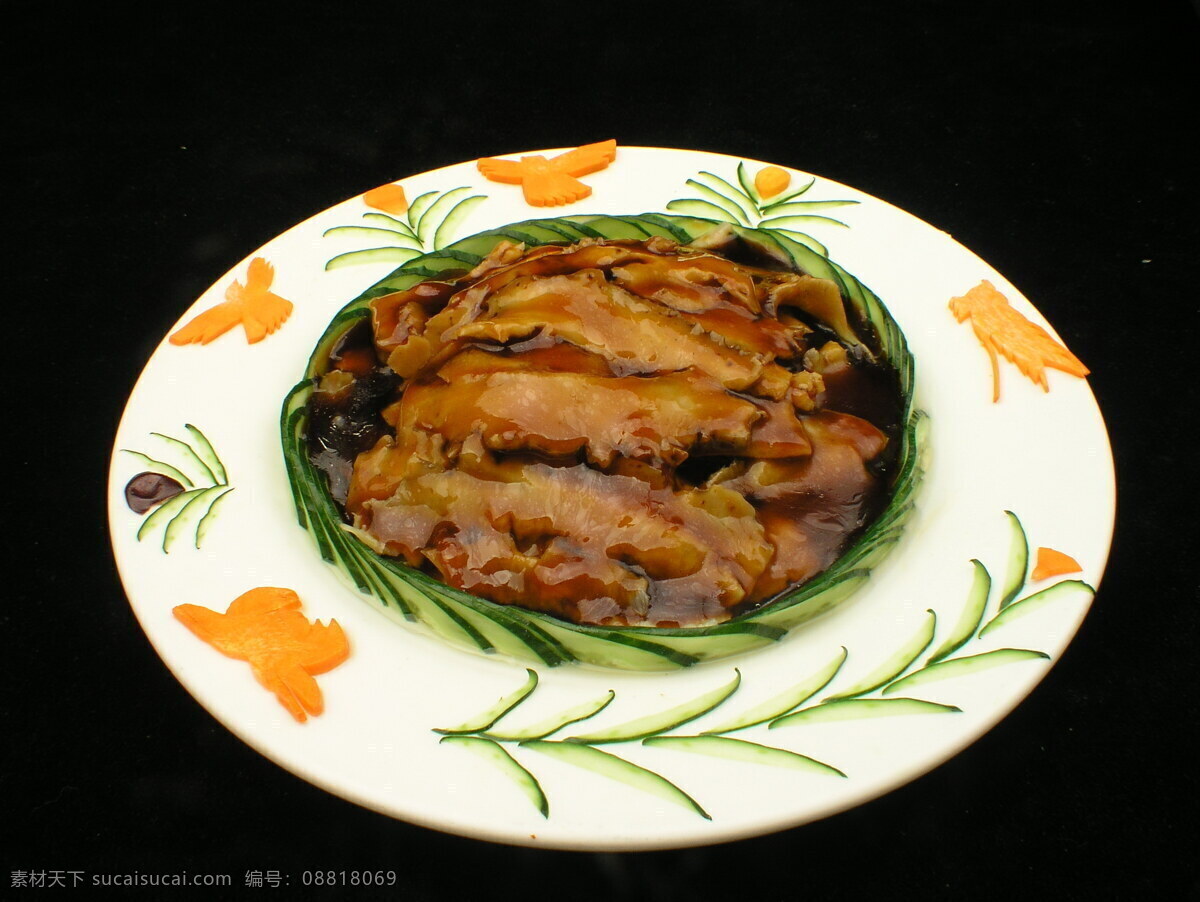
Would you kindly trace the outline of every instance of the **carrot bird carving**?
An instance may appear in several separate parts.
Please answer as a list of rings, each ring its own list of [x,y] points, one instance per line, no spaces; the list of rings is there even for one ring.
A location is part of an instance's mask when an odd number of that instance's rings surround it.
[[[330,670],[348,658],[349,645],[339,624],[333,619],[327,625],[310,621],[300,612],[301,600],[295,592],[285,588],[259,587],[246,592],[231,603],[224,614],[190,603],[173,608],[174,615],[196,635],[227,656],[248,662],[257,680],[272,692],[297,721],[304,722],[308,715],[318,716],[323,710],[322,693],[313,676]]]
[[[224,302],[199,314],[187,324],[170,336],[170,343],[177,345],[196,343],[207,344],[240,323],[243,325],[248,343],[257,343],[280,327],[292,312],[293,304],[269,290],[273,281],[274,267],[262,257],[255,257],[249,264],[245,286],[235,280],[226,290]]]
[[[1045,371],[1047,366],[1082,378],[1089,374],[1089,369],[1065,347],[1039,326],[1011,307],[1007,299],[989,282],[985,280],[964,295],[950,299],[949,306],[958,323],[970,319],[975,334],[989,355],[993,377],[993,402],[999,401],[1000,391],[998,353],[1016,365],[1021,372],[1046,391],[1049,387]]]
[[[480,171],[489,180],[509,184],[521,184],[526,201],[533,206],[555,206],[569,204],[589,196],[592,189],[577,178],[606,168],[616,157],[616,140],[609,140],[582,146],[549,159],[541,155],[524,156],[518,161],[490,158],[480,159],[477,164]]]

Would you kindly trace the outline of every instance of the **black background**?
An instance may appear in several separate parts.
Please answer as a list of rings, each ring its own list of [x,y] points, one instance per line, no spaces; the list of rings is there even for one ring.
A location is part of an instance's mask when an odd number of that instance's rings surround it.
[[[3,3],[5,211],[4,317],[16,320],[4,394],[8,565],[0,617],[3,642],[0,886],[17,870],[230,872],[275,869],[298,877],[302,869],[396,869],[395,898],[519,897],[713,899],[855,898],[866,892],[932,897],[1133,898],[1152,891],[1174,898],[1200,893],[1197,877],[1195,479],[1196,354],[1198,29],[1196,8],[1183,0],[1130,3],[833,3],[726,3],[704,13],[680,4],[263,4],[230,13],[210,4],[108,4],[80,13],[52,4]],[[530,851],[446,836],[366,811],[304,783],[248,749],[198,706],[159,662],[130,613],[112,563],[103,504],[108,455],[123,404],[147,356],[188,305],[230,267],[286,228],[371,186],[464,159],[613,138],[630,145],[689,147],[778,162],[850,184],[916,214],[975,250],[1032,299],[1086,364],[1114,441],[1120,485],[1117,537],[1102,591],[1076,640],[1033,695],[985,738],[928,776],[865,806],[785,833],[711,848],[619,855]]]

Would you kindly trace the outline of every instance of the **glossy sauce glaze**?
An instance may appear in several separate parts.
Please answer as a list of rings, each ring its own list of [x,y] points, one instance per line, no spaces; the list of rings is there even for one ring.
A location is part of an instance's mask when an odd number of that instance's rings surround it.
[[[675,627],[717,623],[763,603],[827,569],[886,502],[903,401],[894,371],[874,361],[871,330],[849,319],[835,283],[787,271],[768,258],[751,258],[734,246],[699,250],[656,238],[643,242],[597,241],[529,249],[502,242],[480,266],[456,280],[427,282],[372,300],[371,317],[350,328],[336,344],[310,404],[309,456],[325,473],[346,519],[371,546],[478,596],[588,624]]]

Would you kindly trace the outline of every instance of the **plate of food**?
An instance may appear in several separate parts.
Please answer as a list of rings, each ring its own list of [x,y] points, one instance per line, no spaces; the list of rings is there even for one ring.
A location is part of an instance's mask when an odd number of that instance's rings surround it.
[[[226,727],[280,766],[352,802],[434,829],[497,842],[580,850],[632,850],[704,845],[786,829],[871,800],[937,766],[995,725],[1043,679],[1085,617],[1107,559],[1116,508],[1108,435],[1079,361],[1017,287],[948,235],[879,199],[816,175],[747,158],[605,142],[468,161],[373,188],[307,220],[252,253],[202,295],[158,346],[132,393],[116,437],[108,492],[114,554],[133,610],[157,652],[187,690]]]

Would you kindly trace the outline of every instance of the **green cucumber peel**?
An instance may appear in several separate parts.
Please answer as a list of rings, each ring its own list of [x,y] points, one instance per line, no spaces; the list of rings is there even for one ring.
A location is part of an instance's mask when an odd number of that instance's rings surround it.
[[[754,206],[756,211],[761,211],[763,199],[755,186],[753,181],[749,176],[744,161],[738,163],[736,171],[736,176],[739,184],[743,192]]]
[[[234,491],[231,486],[215,498],[196,526],[194,548],[198,550],[201,546],[209,531],[225,498]]]
[[[527,679],[521,687],[502,697],[493,705],[482,711],[459,726],[451,728],[437,728],[434,732],[450,735],[463,734],[476,734],[487,730],[508,713],[524,701],[534,690],[538,683],[538,676],[535,670],[527,669]]]
[[[450,235],[460,226],[474,208],[488,198],[484,195],[475,195],[463,199],[454,205],[445,216],[435,232],[433,238],[433,247],[442,248],[448,240]]]
[[[769,212],[773,214],[796,212],[800,213],[839,208],[860,204],[858,200],[827,200],[823,201],[793,201],[773,203],[763,209],[764,216]]]
[[[418,225],[427,209],[434,203],[438,196],[438,192],[434,191],[428,191],[415,198],[408,206],[406,213],[406,218],[415,235]]]
[[[367,264],[384,262],[391,263],[405,263],[415,258],[421,253],[418,249],[394,247],[381,247],[352,251],[337,255],[326,262],[324,269],[330,271],[353,265]]]
[[[950,635],[926,662],[928,666],[951,655],[968,642],[982,623],[992,584],[990,573],[979,560],[973,558],[972,562],[974,573],[966,602]]]
[[[185,428],[194,440],[193,450],[213,475],[216,482],[220,484],[227,484],[228,478],[226,470],[210,441],[199,428],[191,424],[185,424]]]
[[[817,214],[800,214],[796,215],[787,215],[766,219],[759,223],[759,227],[765,229],[772,229],[784,227],[801,226],[812,224],[834,225],[843,228],[849,228],[848,224],[840,220]]]
[[[367,221],[383,223],[385,228],[397,231],[413,241],[418,241],[417,236],[407,221],[386,213],[372,211],[362,215],[362,219]]]
[[[508,731],[489,731],[479,734],[497,741],[524,742],[547,738],[570,724],[586,720],[596,715],[610,704],[615,697],[615,691],[609,689],[604,695],[566,709],[524,728]]]
[[[1010,511],[1004,511],[1009,520],[1011,533],[1009,561],[1005,573],[999,608],[1001,612],[1013,603],[1025,584],[1029,561],[1029,547],[1026,533],[1022,524],[1017,515]]]
[[[644,746],[660,747],[738,761],[846,777],[844,772],[828,764],[798,753],[736,738],[718,736],[700,735],[696,736],[666,736],[650,737],[641,741]]]
[[[666,203],[666,209],[673,211],[712,219],[716,222],[724,222],[733,224],[737,221],[721,207],[709,201],[697,199],[676,199]]]
[[[189,526],[195,521],[194,529],[198,531],[199,522],[215,502],[214,493],[219,497],[230,490],[226,485],[216,485],[201,490],[186,502],[166,525],[163,532],[162,549],[164,553],[169,553],[170,549]],[[194,532],[195,540],[195,547],[199,547],[198,532]]]
[[[530,749],[627,785],[689,809],[708,820],[713,819],[693,798],[673,783],[656,773],[613,754],[590,746],[566,741],[534,740],[521,743],[520,747]]]
[[[686,184],[696,188],[701,195],[699,199],[704,200],[725,211],[727,216],[731,217],[730,221],[737,221],[746,226],[750,226],[750,219],[746,212],[735,202],[716,190],[694,179],[687,179]]]
[[[881,691],[884,696],[904,689],[908,689],[929,683],[974,673],[1015,662],[1039,659],[1047,660],[1051,657],[1043,652],[1025,649],[1004,648],[974,655],[948,659],[931,664],[888,685]]]
[[[981,629],[979,634],[979,638],[996,629],[1059,600],[1077,595],[1084,596],[1089,599],[1094,597],[1095,589],[1089,584],[1081,580],[1064,580],[1047,588],[1014,602],[1002,610]]]
[[[191,489],[176,495],[161,504],[147,516],[136,533],[136,540],[141,541],[164,521],[169,523],[191,500],[209,491],[213,486]]]
[[[568,737],[565,741],[569,743],[590,744],[602,744],[631,741],[669,731],[698,718],[720,705],[739,688],[741,677],[740,670],[735,669],[733,679],[721,686],[675,707],[589,734]]]
[[[806,184],[799,188],[784,194],[771,202],[763,206],[761,211],[764,216],[773,210],[790,201],[794,198],[802,195],[812,188],[815,183],[815,176],[810,178]]]
[[[417,250],[421,249],[415,238],[411,237],[407,232],[398,229],[379,226],[356,225],[352,226],[334,226],[322,233],[322,238],[335,235],[360,236],[371,238],[376,238],[384,235],[391,236],[391,240],[395,240],[399,246],[411,247]]]
[[[492,740],[476,736],[445,735],[440,739],[439,744],[449,743],[460,746],[478,755],[493,764],[512,781],[545,818],[549,818],[549,803],[538,781],[532,773],[515,760],[509,752]]]
[[[142,452],[125,449],[121,449],[122,453],[128,454],[142,462],[149,470],[175,479],[187,488],[193,487],[194,483],[186,474],[169,464],[150,457]]]
[[[165,442],[174,449],[186,460],[196,465],[211,484],[219,482],[215,474],[189,444],[179,439],[156,432],[152,432],[151,435]]]
[[[843,646],[839,653],[820,669],[793,687],[750,709],[736,718],[711,729],[704,731],[701,735],[723,734],[743,729],[777,719],[798,707],[828,685],[840,671],[849,654]]]
[[[697,179],[705,179],[708,184],[724,196],[738,203],[748,215],[755,214],[759,208],[751,192],[744,191],[740,186],[735,186],[732,182],[709,171],[700,171],[697,175]]]
[[[849,688],[824,700],[826,703],[854,698],[866,694],[891,682],[911,666],[932,642],[936,628],[936,613],[932,610],[927,610],[928,618],[901,647],[878,667]]]
[[[805,246],[816,253],[822,256],[828,256],[828,247],[806,233],[796,231],[782,228],[771,229]]]
[[[769,730],[794,725],[878,717],[929,714],[962,713],[960,708],[912,698],[864,699],[854,698],[825,702],[787,715],[769,724]]]

